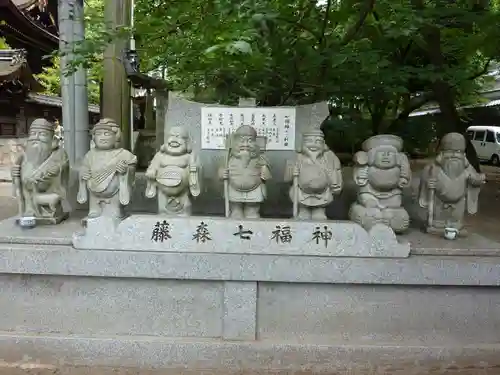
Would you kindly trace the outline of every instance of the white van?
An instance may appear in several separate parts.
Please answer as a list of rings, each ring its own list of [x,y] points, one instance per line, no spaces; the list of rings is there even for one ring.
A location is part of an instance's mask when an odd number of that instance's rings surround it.
[[[495,165],[500,166],[500,126],[470,126],[467,130],[467,134],[477,153],[479,160],[490,162]]]

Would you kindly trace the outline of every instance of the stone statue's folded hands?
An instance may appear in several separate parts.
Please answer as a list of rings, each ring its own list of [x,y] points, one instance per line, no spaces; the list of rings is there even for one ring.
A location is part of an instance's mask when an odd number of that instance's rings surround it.
[[[91,178],[91,174],[89,170],[83,170],[80,174],[81,179],[86,181],[90,179]]]
[[[429,178],[428,182],[427,180],[427,185],[429,189],[435,189],[437,184],[437,179],[433,178]]]
[[[14,165],[11,170],[11,173],[13,177],[20,177],[20,173],[21,169],[20,165]]]

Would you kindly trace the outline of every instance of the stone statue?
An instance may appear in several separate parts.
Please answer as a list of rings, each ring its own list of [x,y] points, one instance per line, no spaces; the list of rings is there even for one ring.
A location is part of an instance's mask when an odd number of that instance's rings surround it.
[[[83,159],[79,175],[79,188],[77,200],[81,204],[89,202],[89,210],[88,219],[105,216],[120,220],[125,217],[124,207],[130,203],[131,191],[134,182],[135,168],[137,161],[137,157],[127,150],[120,147],[120,130],[116,122],[110,119],[101,119],[92,130],[92,137],[96,147],[87,152]]]
[[[12,168],[12,178],[19,206],[19,225],[26,227],[32,227],[38,224],[57,224],[69,216],[62,206],[67,204],[66,196],[69,174],[69,161],[66,153],[61,147],[55,133],[54,124],[40,117],[31,124],[25,152],[19,155]]]
[[[168,133],[166,142],[154,156],[146,172],[147,184],[145,196],[149,198],[153,198],[158,194],[159,213],[164,214],[173,214],[187,216],[191,215],[191,202],[190,195],[197,198],[201,191],[200,183],[201,179],[201,168],[196,157],[192,152],[190,139],[187,130],[181,127],[172,127]]]
[[[370,137],[362,144],[362,151],[357,152],[354,157],[355,165],[353,171],[353,177],[358,189],[356,202],[352,204],[349,214],[351,220],[360,224],[368,230],[376,224],[384,224],[390,227],[397,233],[403,232],[409,228],[409,216],[407,212],[402,206],[402,189],[409,186],[411,179],[411,170],[407,156],[402,152],[403,142],[399,136],[384,134]]]
[[[265,184],[271,177],[269,165],[263,154],[263,150],[265,146],[265,138],[258,137],[255,129],[247,125],[242,125],[228,138],[226,165],[220,169],[219,176],[224,182],[224,195],[226,206],[226,216],[230,216],[233,218],[260,218],[260,204],[266,199],[266,188]],[[264,141],[262,145],[257,144],[260,141]]]
[[[446,228],[457,230],[459,235],[463,236],[467,234],[463,226],[463,220],[466,209],[469,214],[473,214],[477,212],[480,187],[485,181],[485,175],[477,173],[469,163],[465,155],[466,143],[464,136],[458,133],[448,133],[441,140],[438,154],[434,161],[425,167],[421,176],[419,192],[419,205],[427,210],[427,232],[437,234],[444,234]]]
[[[303,219],[326,220],[325,207],[334,200],[334,195],[340,194],[342,187],[342,180],[341,165],[338,158],[328,147],[325,142],[323,132],[319,129],[315,129],[303,133],[302,138],[302,145],[297,154],[297,159],[294,164],[286,169],[284,178],[286,182],[293,182],[290,192],[290,198],[294,205],[294,216]]]

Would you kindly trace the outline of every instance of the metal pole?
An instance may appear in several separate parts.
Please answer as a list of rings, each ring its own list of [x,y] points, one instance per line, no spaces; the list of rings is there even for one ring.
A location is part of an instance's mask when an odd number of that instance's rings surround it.
[[[130,143],[131,141],[130,149],[133,153],[134,151],[134,107],[135,89],[130,81],[130,102],[131,100],[130,107]],[[134,0],[130,0],[130,23],[132,31],[130,42],[130,50],[134,52],[136,47],[133,29],[134,27],[134,8],[135,4]]]

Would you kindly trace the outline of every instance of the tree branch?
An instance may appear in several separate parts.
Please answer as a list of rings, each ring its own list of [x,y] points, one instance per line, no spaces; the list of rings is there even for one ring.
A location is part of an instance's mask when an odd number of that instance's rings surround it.
[[[320,38],[318,40],[318,45],[321,45],[324,40],[326,29],[328,22],[330,12],[331,4],[332,0],[327,0],[327,1],[324,18],[323,19],[322,29],[320,34]]]
[[[361,12],[360,16],[358,20],[352,27],[348,29],[346,33],[342,39],[341,44],[344,45],[348,44],[357,34],[361,28],[369,14],[373,11],[375,4],[375,0],[367,0],[364,8]]]
[[[483,75],[487,74],[491,63],[493,59],[491,58],[489,58],[482,69],[478,72],[466,79],[469,81],[475,80]]]
[[[398,121],[406,119],[411,113],[434,99],[434,93],[432,92],[427,92],[423,94],[422,95],[411,98],[409,103],[405,105],[405,108],[398,115],[396,119]]]

